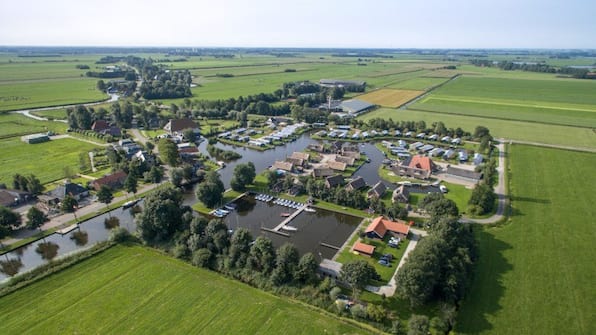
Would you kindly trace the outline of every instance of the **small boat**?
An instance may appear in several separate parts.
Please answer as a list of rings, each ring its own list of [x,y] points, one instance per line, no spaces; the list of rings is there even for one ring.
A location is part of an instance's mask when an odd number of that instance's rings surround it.
[[[295,227],[286,225],[284,226],[282,226],[281,229],[288,231],[295,231],[299,230]]]
[[[233,203],[228,203],[230,204],[227,204],[223,207],[226,208],[228,210],[232,211],[236,209],[237,207],[237,205]]]
[[[283,213],[281,213],[280,216],[283,217],[288,217],[292,214],[285,212]]]
[[[125,209],[127,209],[134,206],[135,205],[141,200],[138,199],[136,200],[132,200],[127,202],[123,204],[122,208]]]
[[[312,213],[316,212],[315,209],[308,207],[307,206],[304,210],[304,211]]]
[[[218,211],[225,214],[229,214],[231,212],[222,208],[220,208],[216,210]]]

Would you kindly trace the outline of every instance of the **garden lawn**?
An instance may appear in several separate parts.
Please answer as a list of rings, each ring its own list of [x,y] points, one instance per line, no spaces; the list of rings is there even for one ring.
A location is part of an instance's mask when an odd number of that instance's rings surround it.
[[[109,334],[301,334],[367,334],[371,332],[316,309],[269,294],[161,254],[155,251],[138,246],[115,246],[87,260],[6,296],[0,299],[0,319],[3,334],[72,334],[76,333]]]
[[[596,154],[515,145],[509,150],[510,188],[513,209],[510,222],[502,226],[478,228],[477,234],[480,250],[480,257],[472,286],[461,306],[455,331],[460,334],[595,334],[596,270],[594,263],[596,252],[594,248],[596,206],[594,168],[596,164]]]
[[[38,177],[43,185],[44,184],[64,177],[64,168],[68,166],[76,173],[79,169],[79,154],[88,152],[99,147],[89,143],[67,138],[36,144],[28,144],[23,142],[18,138],[12,138],[8,139],[0,140],[0,155],[1,159],[0,170],[0,183],[12,184],[12,177],[16,172],[24,175],[32,173]]]

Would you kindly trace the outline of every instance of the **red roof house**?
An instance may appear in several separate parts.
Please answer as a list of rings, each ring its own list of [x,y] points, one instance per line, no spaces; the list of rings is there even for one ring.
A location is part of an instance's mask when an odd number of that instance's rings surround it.
[[[396,222],[385,219],[381,216],[375,218],[365,231],[368,236],[372,238],[383,238],[388,231],[393,233],[401,237],[406,237],[408,234],[410,229],[410,225],[405,223],[405,221]]]
[[[99,190],[104,184],[112,189],[117,189],[123,186],[124,182],[128,175],[123,171],[119,171],[112,174],[104,176],[104,177],[94,180],[91,184],[95,190]]]
[[[360,242],[356,242],[353,247],[353,251],[357,252],[360,254],[364,255],[369,256],[369,257],[373,255],[375,248],[375,246],[370,245]]]

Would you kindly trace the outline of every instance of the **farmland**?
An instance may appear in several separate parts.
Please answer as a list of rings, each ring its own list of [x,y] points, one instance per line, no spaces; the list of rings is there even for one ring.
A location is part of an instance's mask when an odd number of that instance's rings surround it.
[[[441,87],[428,96],[410,107],[418,110],[512,120],[528,121],[561,125],[566,125],[582,127],[596,127],[596,82],[575,80],[548,80],[475,77],[463,76]]]
[[[0,114],[0,138],[4,138],[42,132],[53,131],[57,133],[62,133],[66,131],[67,126],[65,123],[57,122],[39,121],[17,114]]]
[[[219,334],[366,334],[368,331],[337,319],[331,315],[263,292],[204,270],[195,268],[180,261],[139,246],[132,247],[116,246],[92,258],[0,299],[0,320],[6,333],[31,334],[38,333],[53,334],[64,333],[141,334],[150,333],[169,334],[194,333]]]
[[[0,183],[10,184],[15,173],[26,174],[33,173],[39,178],[42,184],[50,182],[64,177],[64,167],[68,165],[75,173],[79,168],[79,154],[87,152],[98,146],[70,138],[55,140],[37,144],[26,144],[16,137],[6,139],[0,140],[0,157],[2,157],[2,164],[0,164]]]
[[[380,89],[358,96],[358,99],[374,104],[389,107],[398,107],[404,104],[420,95],[424,93],[424,91],[409,90],[391,89]]]
[[[547,124],[486,118],[470,116],[418,111],[413,110],[393,109],[383,108],[359,116],[358,119],[364,120],[368,120],[372,118],[383,118],[397,120],[410,120],[414,121],[423,120],[429,125],[434,122],[441,121],[449,128],[461,127],[462,129],[473,132],[476,126],[481,125],[488,127],[493,135],[498,138],[502,137],[509,139],[523,141],[531,141],[554,145],[561,145],[591,148],[596,148],[596,134],[591,129]]]
[[[593,246],[593,238],[596,232],[593,220],[596,214],[593,204],[596,200],[593,191],[596,187],[593,177],[596,155],[592,154],[514,145],[510,151],[512,215],[510,222],[502,226],[478,229],[477,233],[480,249],[480,258],[472,288],[462,306],[456,328],[457,333],[520,334],[594,334],[596,330],[594,319],[594,303],[596,295],[594,260],[596,256]]]

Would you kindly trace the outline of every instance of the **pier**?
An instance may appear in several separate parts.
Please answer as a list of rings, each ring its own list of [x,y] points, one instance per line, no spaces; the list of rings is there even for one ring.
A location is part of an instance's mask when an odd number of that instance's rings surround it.
[[[342,248],[337,246],[336,246],[325,243],[320,243],[320,245],[328,248],[334,249],[339,251]]]
[[[273,229],[276,232],[278,232],[282,227],[286,225],[298,215],[306,208],[309,206],[307,205],[306,204],[299,208]]]
[[[62,235],[64,235],[78,228],[78,224],[74,224],[74,225],[69,226],[65,228],[56,231],[56,232]]]
[[[273,233],[286,237],[290,237],[291,236],[287,233],[282,232],[278,230],[271,229],[263,227],[261,227],[261,230]]]

